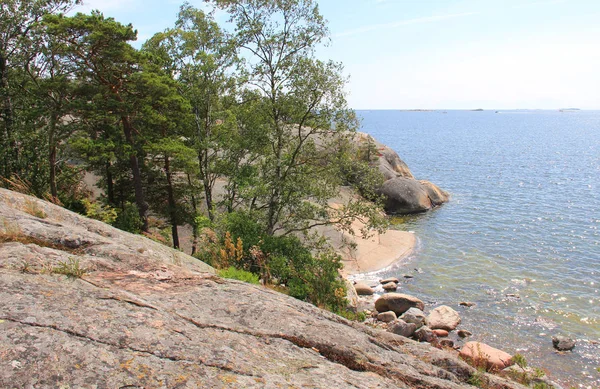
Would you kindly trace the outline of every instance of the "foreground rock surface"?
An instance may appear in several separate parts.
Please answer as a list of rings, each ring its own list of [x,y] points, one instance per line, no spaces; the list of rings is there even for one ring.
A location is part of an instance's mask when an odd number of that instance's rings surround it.
[[[468,388],[467,381],[476,371],[453,355],[390,333],[366,327],[268,289],[217,277],[211,268],[192,258],[139,236],[129,234],[32,198],[0,189],[0,368],[0,388],[46,387],[101,388],[230,388],[319,387],[348,388]],[[88,271],[80,278],[71,279],[48,270],[67,263],[75,268],[76,263]],[[516,383],[489,376],[496,388],[520,388]],[[46,216],[40,219],[24,211],[33,207],[41,209]]]

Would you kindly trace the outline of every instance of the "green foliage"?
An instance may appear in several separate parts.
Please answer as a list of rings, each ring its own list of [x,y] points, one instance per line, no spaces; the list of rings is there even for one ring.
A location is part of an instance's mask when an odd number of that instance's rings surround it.
[[[116,220],[118,216],[118,210],[108,205],[104,205],[98,202],[93,202],[88,199],[83,199],[82,203],[85,208],[85,215],[93,219],[99,220],[105,223],[109,224],[113,224]]]
[[[81,278],[87,271],[86,269],[81,267],[79,259],[69,258],[68,261],[60,262],[57,267],[52,268],[52,273],[65,275],[69,278]]]
[[[233,279],[242,281],[253,284],[260,284],[258,275],[244,270],[238,269],[231,266],[226,269],[222,269],[218,271],[218,275],[223,278]]]
[[[522,369],[526,369],[527,367],[527,362],[522,354],[518,354],[517,352],[512,358],[514,363]]]
[[[125,203],[123,208],[119,210],[118,214],[116,218],[113,223],[113,226],[122,230],[133,233],[140,233],[142,230],[142,221],[139,215],[136,205],[131,203]]]

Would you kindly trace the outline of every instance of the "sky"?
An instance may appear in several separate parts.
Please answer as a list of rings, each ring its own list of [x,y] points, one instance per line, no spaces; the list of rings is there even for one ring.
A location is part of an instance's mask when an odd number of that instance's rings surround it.
[[[318,2],[321,13],[327,20],[331,35],[328,45],[316,49],[319,59],[342,62],[349,81],[347,87],[349,106],[354,109],[552,109],[564,108],[600,109],[600,0],[322,0]],[[173,26],[181,0],[84,0],[84,5],[76,10],[85,12],[96,9],[124,24],[132,23],[138,31],[138,46],[155,33]],[[191,0],[191,5],[204,8],[202,0]],[[217,13],[217,21],[226,22],[226,15]]]

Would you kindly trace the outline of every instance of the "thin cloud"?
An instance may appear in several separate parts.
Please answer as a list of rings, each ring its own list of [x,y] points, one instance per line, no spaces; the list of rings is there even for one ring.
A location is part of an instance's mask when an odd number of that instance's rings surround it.
[[[410,19],[403,20],[395,22],[378,24],[365,26],[350,30],[344,31],[334,35],[336,37],[344,37],[377,30],[387,29],[399,27],[407,25],[429,23],[433,23],[455,18],[469,16],[479,14],[479,12],[466,12],[468,13],[449,14]]]
[[[514,9],[518,9],[537,6],[544,6],[564,3],[568,0],[551,0],[549,1],[540,1],[522,4],[514,6],[513,7]]]

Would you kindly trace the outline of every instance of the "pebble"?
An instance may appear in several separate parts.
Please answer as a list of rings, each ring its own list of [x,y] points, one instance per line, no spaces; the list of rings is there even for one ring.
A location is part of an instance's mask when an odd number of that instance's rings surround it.
[[[475,306],[476,304],[472,302],[460,302],[459,305],[469,307]]]
[[[473,335],[472,334],[470,331],[461,329],[456,333],[460,336],[458,337],[465,338]]]

